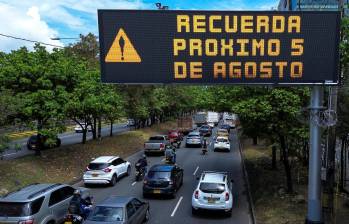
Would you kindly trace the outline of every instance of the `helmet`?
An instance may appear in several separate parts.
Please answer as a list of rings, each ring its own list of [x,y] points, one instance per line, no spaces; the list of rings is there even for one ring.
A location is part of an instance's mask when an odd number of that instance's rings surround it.
[[[74,195],[81,195],[81,191],[77,189],[74,191]]]
[[[142,158],[146,159],[146,155],[144,154],[143,153]]]

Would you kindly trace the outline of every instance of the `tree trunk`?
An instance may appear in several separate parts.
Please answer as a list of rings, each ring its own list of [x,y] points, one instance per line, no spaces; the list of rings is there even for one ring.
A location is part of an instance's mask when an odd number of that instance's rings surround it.
[[[274,144],[272,147],[272,170],[276,170],[277,168],[277,163],[276,159],[277,161],[276,154],[277,148]]]
[[[114,136],[113,135],[113,121],[110,121],[110,137]]]
[[[306,167],[308,166],[308,162],[309,152],[308,148],[309,146],[307,141],[304,141],[303,148],[303,160],[302,158],[303,162],[303,166]]]
[[[341,190],[345,189],[344,188],[344,182],[345,178],[344,165],[345,159],[344,161],[345,152],[344,154],[345,150],[345,147],[346,141],[344,136],[341,140],[341,156],[340,161],[341,159],[340,166],[340,181],[339,185]]]
[[[87,125],[85,125],[85,128],[83,128],[82,142],[82,144],[85,144],[86,142],[86,137],[87,129]]]
[[[279,134],[280,144],[283,154],[283,162],[285,170],[287,185],[287,192],[289,193],[293,193],[293,184],[291,172],[291,169],[288,158],[288,151],[286,147],[285,137],[283,135]]]
[[[101,124],[102,120],[100,116],[98,119],[98,139],[100,140],[102,136],[101,135]]]
[[[97,127],[96,129],[97,125],[97,119],[95,118],[93,118],[93,131],[92,129],[93,133],[93,139],[95,140],[97,137]]]
[[[257,136],[253,136],[253,145],[257,145],[258,143],[258,137]]]

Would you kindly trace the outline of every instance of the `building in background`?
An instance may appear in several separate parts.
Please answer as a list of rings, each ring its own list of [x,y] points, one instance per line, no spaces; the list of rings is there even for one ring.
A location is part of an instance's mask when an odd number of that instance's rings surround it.
[[[280,0],[278,7],[279,12],[280,11],[320,11],[339,10],[339,1],[341,0]],[[343,0],[344,4],[348,4],[349,0]]]

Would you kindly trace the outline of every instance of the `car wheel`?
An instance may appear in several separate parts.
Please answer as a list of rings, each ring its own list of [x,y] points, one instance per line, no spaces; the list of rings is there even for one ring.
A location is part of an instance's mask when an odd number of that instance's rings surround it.
[[[128,166],[127,171],[127,176],[130,176],[131,174],[131,168],[132,167]]]
[[[198,211],[192,207],[192,215],[197,215]]]
[[[61,146],[61,141],[58,137],[57,142],[56,144],[58,148],[59,147]]]
[[[115,186],[117,180],[117,176],[118,175],[114,174],[110,182],[111,187],[112,186]]]
[[[175,199],[177,194],[177,190],[179,189],[175,189],[171,196],[174,200]]]
[[[143,223],[147,223],[148,222],[150,218],[150,214],[149,209],[147,209],[143,222]]]
[[[225,213],[226,217],[231,217],[232,215],[232,209],[231,209]]]

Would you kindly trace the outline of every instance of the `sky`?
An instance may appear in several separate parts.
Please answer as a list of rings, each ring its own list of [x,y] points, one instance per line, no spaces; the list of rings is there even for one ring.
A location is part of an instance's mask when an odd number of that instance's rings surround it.
[[[97,9],[156,9],[155,3],[160,2],[173,10],[270,10],[278,6],[278,0],[161,0],[157,0],[153,1],[149,0],[0,0],[0,51],[9,52],[25,46],[32,50],[33,43],[23,41],[1,36],[1,34],[38,41],[59,46],[64,46],[77,40],[52,40],[51,38],[57,37],[68,38],[78,38],[80,33],[85,35],[91,32],[98,36],[97,13]],[[47,47],[48,50],[52,50],[52,47]]]

